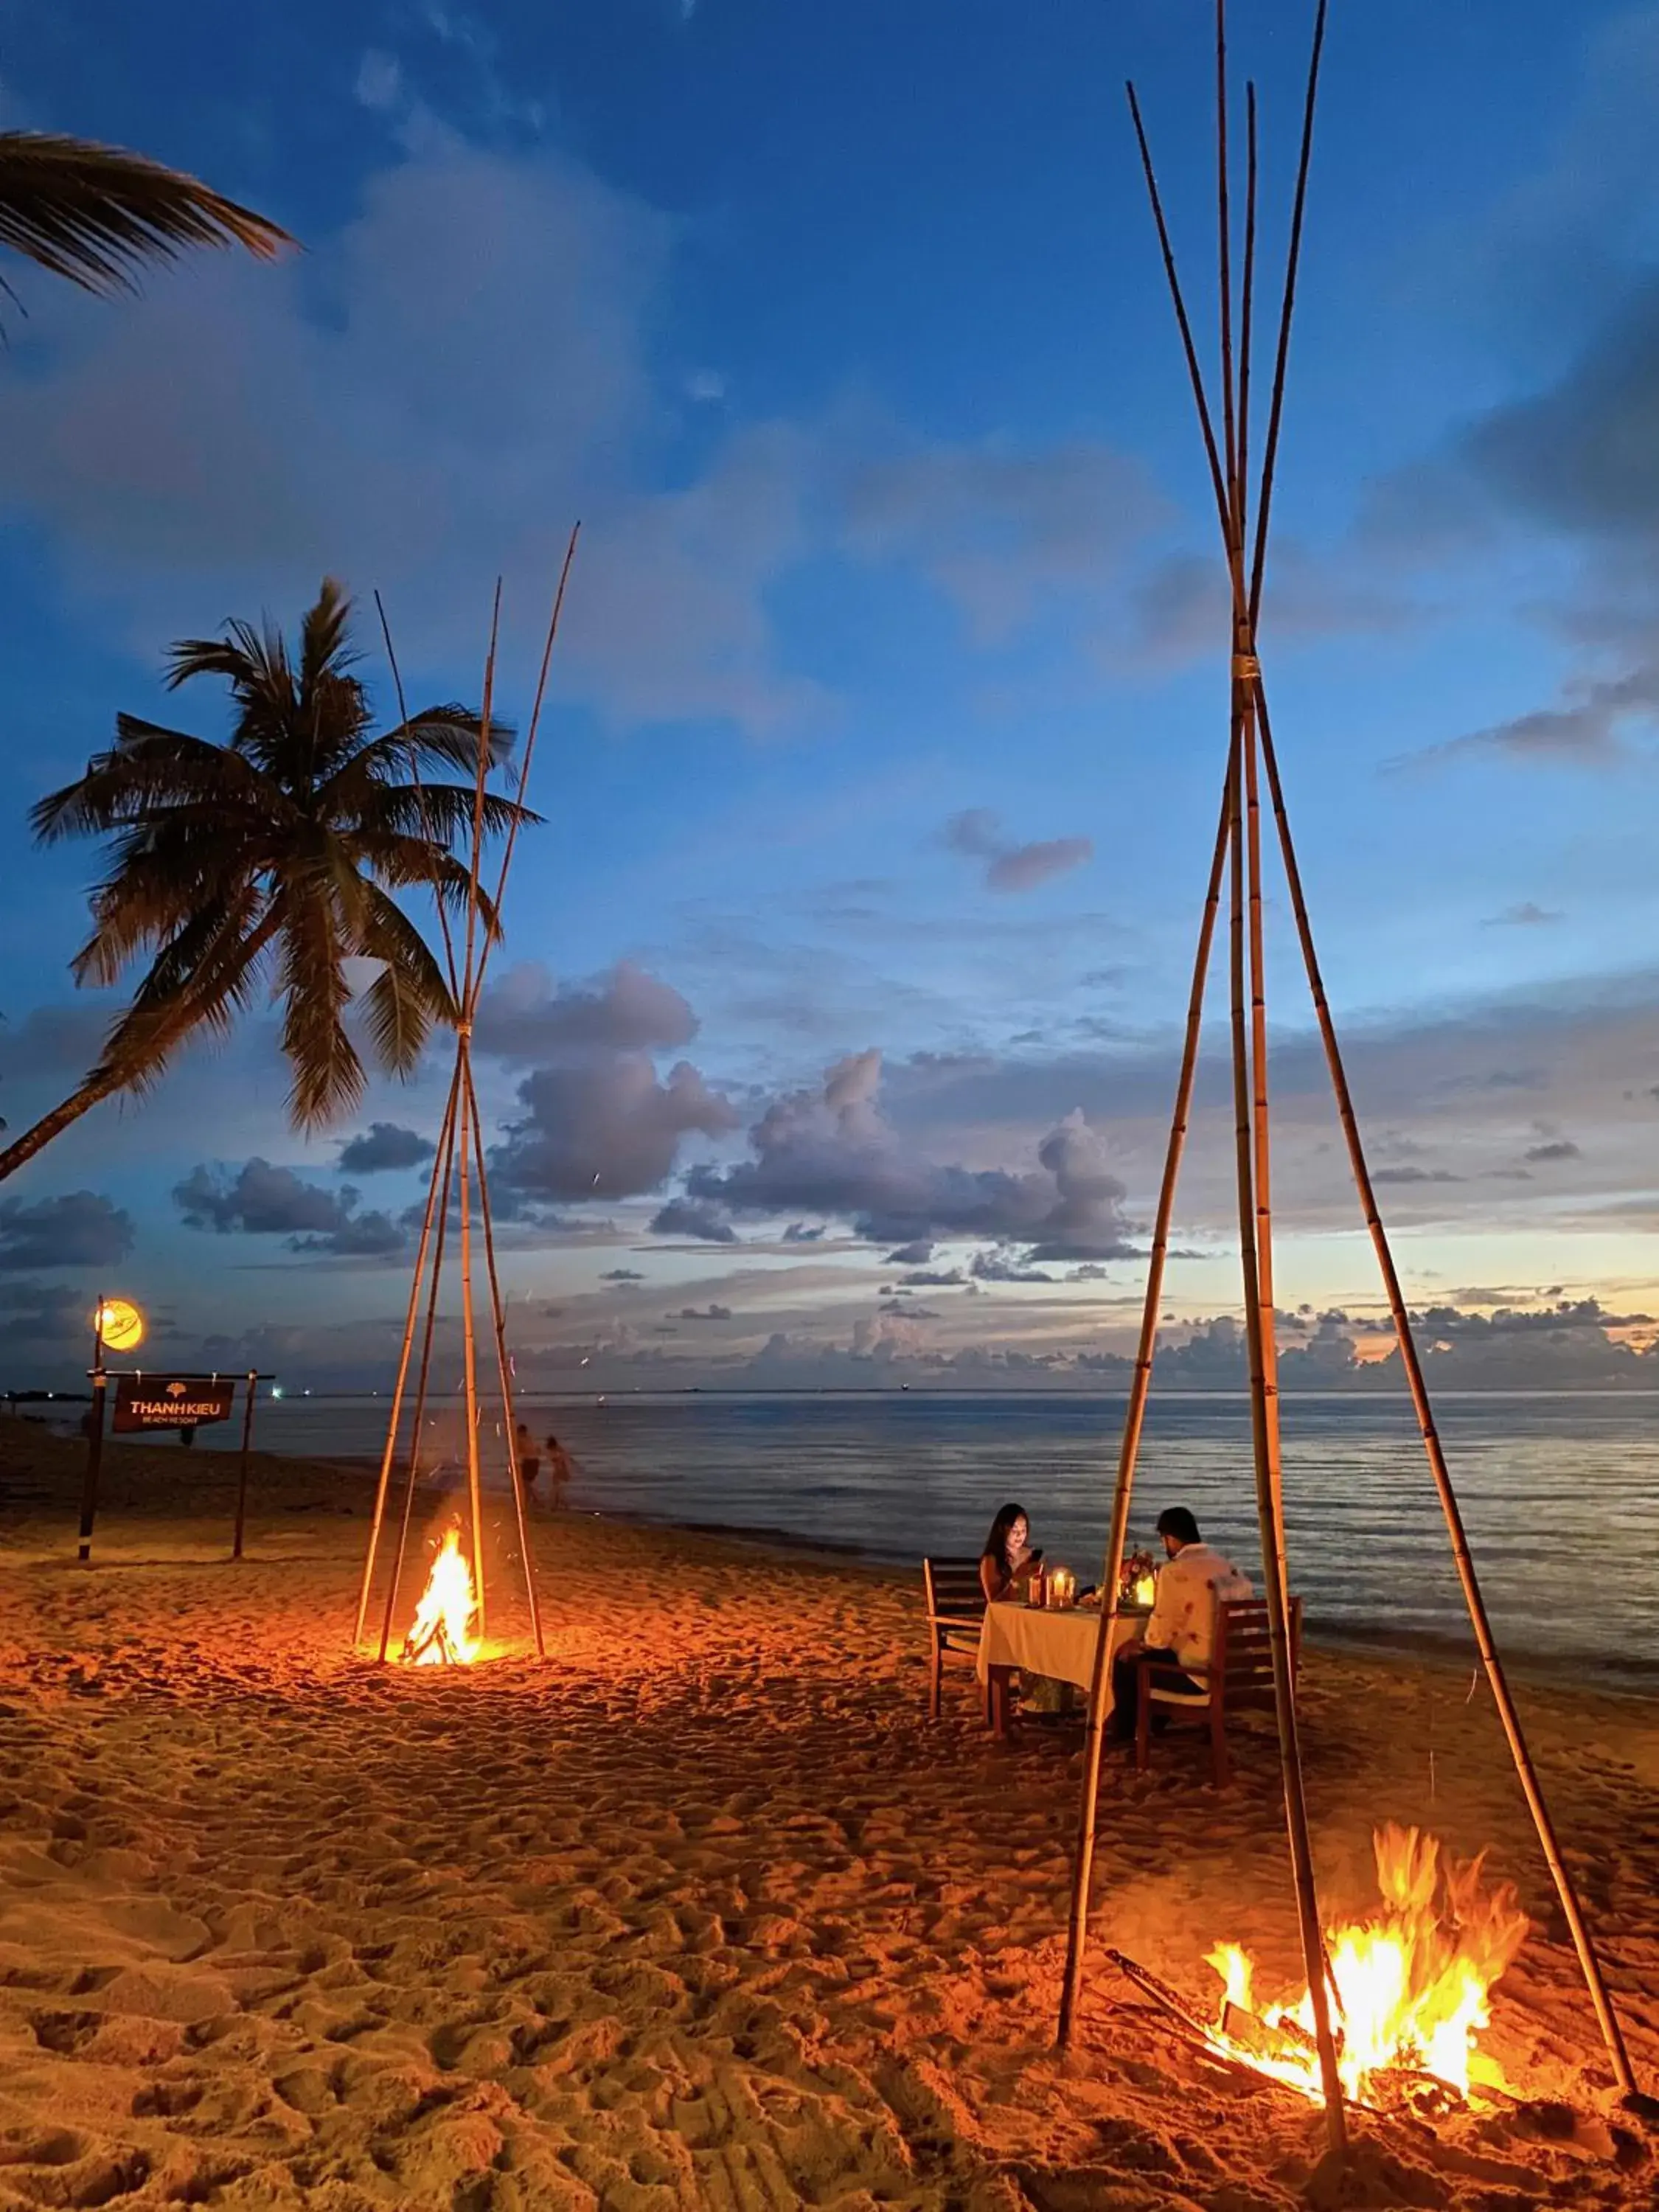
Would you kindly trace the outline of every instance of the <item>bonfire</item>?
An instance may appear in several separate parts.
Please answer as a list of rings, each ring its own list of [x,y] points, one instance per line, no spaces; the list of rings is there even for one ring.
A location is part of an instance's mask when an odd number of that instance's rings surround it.
[[[1348,2099],[1369,2104],[1415,2079],[1468,2097],[1473,2086],[1501,2087],[1501,2071],[1476,2045],[1477,2033],[1490,2024],[1489,1992],[1517,1954],[1529,1928],[1511,1885],[1482,1888],[1483,1855],[1466,1863],[1443,1856],[1437,1838],[1389,1824],[1373,1837],[1382,1909],[1372,1919],[1332,1930],[1328,1939],[1328,1975],[1340,2077]],[[1220,2022],[1210,2039],[1215,2047],[1320,2100],[1322,2093],[1310,1996],[1306,1990],[1290,2002],[1260,2005],[1255,1994],[1255,1963],[1238,1944],[1225,1941],[1207,1959],[1225,1984]]]
[[[471,1568],[460,1544],[460,1529],[458,1524],[448,1528],[436,1556],[403,1650],[403,1662],[413,1665],[469,1664],[477,1659],[483,1647],[475,1632],[478,1608]]]

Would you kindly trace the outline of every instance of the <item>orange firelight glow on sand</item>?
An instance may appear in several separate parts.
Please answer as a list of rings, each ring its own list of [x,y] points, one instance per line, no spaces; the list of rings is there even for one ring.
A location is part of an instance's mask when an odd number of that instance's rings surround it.
[[[404,1662],[416,1665],[472,1664],[483,1647],[474,1633],[477,1614],[477,1601],[471,1565],[460,1546],[460,1531],[458,1525],[448,1529],[434,1563],[403,1650]]]
[[[1389,2068],[1427,2075],[1468,2097],[1472,2083],[1502,2081],[1496,2063],[1476,2050],[1475,2035],[1490,2022],[1489,1992],[1520,1950],[1529,1926],[1510,1884],[1481,1890],[1482,1856],[1467,1863],[1442,1858],[1437,1838],[1389,1824],[1375,1832],[1374,1845],[1382,1909],[1373,1919],[1331,1931],[1328,1942],[1339,2068],[1346,2094],[1357,2102],[1369,2101],[1374,2076]],[[1255,1962],[1237,1943],[1223,1942],[1207,1958],[1225,1984],[1224,2002],[1284,2034],[1270,2049],[1242,2048],[1224,2026],[1215,2033],[1215,2046],[1318,2100],[1322,2094],[1310,1996],[1288,2004],[1257,2007],[1253,1992]]]

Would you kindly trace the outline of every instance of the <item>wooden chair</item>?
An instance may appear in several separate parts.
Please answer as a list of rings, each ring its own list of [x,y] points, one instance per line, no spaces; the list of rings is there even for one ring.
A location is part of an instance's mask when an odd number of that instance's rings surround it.
[[[1214,1782],[1220,1788],[1229,1781],[1230,1769],[1225,1731],[1229,1717],[1247,1711],[1273,1711],[1275,1705],[1268,1607],[1264,1599],[1224,1601],[1218,1605],[1212,1656],[1208,1667],[1184,1669],[1146,1654],[1140,1658],[1136,1741],[1136,1771],[1144,1772],[1148,1765],[1152,1711],[1188,1714],[1209,1729]],[[1292,1678],[1299,1668],[1303,1600],[1294,1595],[1291,1601],[1290,1632]],[[1198,1689],[1187,1686],[1194,1680],[1203,1685]]]
[[[986,1605],[978,1559],[926,1558],[922,1563],[928,1622],[929,1653],[928,1719],[938,1720],[940,1713],[943,1661],[948,1653],[976,1662]]]

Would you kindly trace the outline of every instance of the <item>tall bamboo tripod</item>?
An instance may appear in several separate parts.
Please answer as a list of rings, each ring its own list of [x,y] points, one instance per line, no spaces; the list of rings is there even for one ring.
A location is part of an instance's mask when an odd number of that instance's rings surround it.
[[[1216,0],[1216,47],[1221,428],[1202,370],[1136,94],[1128,87],[1130,109],[1214,494],[1231,584],[1231,733],[1220,817],[1201,916],[1174,1110],[1155,1219],[1138,1351],[1125,1414],[1091,1688],[1085,1756],[1058,2042],[1066,2048],[1075,2027],[1085,1963],[1109,1661],[1136,1464],[1150,1387],[1177,1181],[1191,1108],[1205,991],[1224,878],[1229,892],[1231,1024],[1239,1219],[1256,1495],[1273,1654],[1276,1715],[1291,1868],[1332,2149],[1346,2148],[1346,2126],[1303,1781],[1290,1655],[1273,1279],[1270,1126],[1264,968],[1261,781],[1265,776],[1299,943],[1361,1208],[1375,1249],[1406,1375],[1482,1663],[1621,2093],[1635,2094],[1636,2082],[1604,1977],[1560,1848],[1494,1641],[1434,1418],[1408,1310],[1377,1204],[1313,940],[1269,720],[1256,638],[1328,4],[1317,0],[1266,436],[1252,512],[1249,441],[1257,182],[1255,85],[1248,87],[1243,264],[1237,319],[1233,303],[1225,0]]]
[[[496,1380],[530,1626],[538,1656],[546,1656],[519,1463],[513,1370],[498,1272],[482,1122],[472,1066],[473,1029],[514,852],[562,610],[580,525],[570,535],[549,621],[532,710],[520,763],[515,808],[506,836],[488,928],[479,931],[480,896],[501,604],[497,583],[484,674],[481,741],[475,786],[465,937],[459,960],[448,915],[440,902],[439,917],[452,999],[457,1010],[454,1063],[427,1194],[358,1601],[354,1641],[362,1645],[381,1552],[423,1290],[426,1299],[402,1501],[378,1634],[377,1657],[386,1660],[402,1589],[430,1383],[432,1358],[452,1218],[458,1231],[467,1478],[467,1526],[480,1640],[487,1635],[486,1545],[480,1452],[481,1415],[474,1277],[474,1195],[489,1290]],[[402,712],[402,684],[382,607],[382,627]]]

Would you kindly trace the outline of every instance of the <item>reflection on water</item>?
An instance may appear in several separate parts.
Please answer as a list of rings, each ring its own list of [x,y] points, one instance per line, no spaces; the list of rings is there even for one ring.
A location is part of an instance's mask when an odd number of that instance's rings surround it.
[[[1093,1580],[1105,1536],[1123,1407],[1121,1396],[904,1395],[681,1396],[525,1400],[524,1414],[538,1436],[554,1429],[577,1462],[570,1504],[659,1519],[775,1530],[893,1560],[976,1550],[997,1504],[1015,1497],[1027,1506],[1048,1557]],[[1642,1673],[1659,1653],[1659,1395],[1583,1393],[1445,1396],[1436,1411],[1495,1628],[1505,1648]],[[1404,1396],[1291,1395],[1283,1401],[1286,1508],[1293,1586],[1304,1592],[1313,1632],[1468,1640],[1468,1626],[1423,1447]],[[1144,1543],[1163,1504],[1189,1504],[1209,1536],[1249,1567],[1258,1556],[1247,1407],[1242,1399],[1153,1392],[1143,1447],[1132,1531]],[[379,1449],[385,1400],[288,1400],[259,1408],[259,1443],[277,1451],[362,1453]]]

